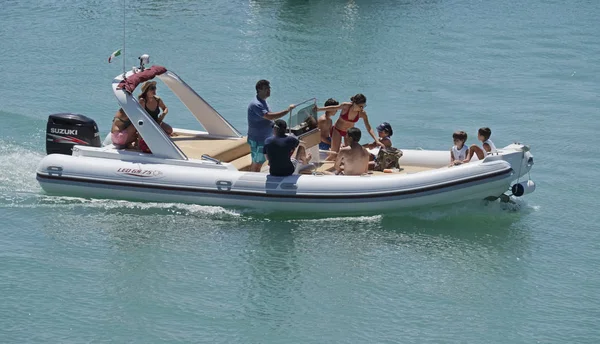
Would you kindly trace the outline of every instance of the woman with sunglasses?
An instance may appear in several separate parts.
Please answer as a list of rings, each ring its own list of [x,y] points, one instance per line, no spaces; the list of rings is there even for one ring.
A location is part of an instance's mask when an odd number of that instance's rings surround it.
[[[156,95],[156,81],[149,81],[144,83],[141,89],[142,93],[139,95],[138,100],[140,104],[146,111],[161,127],[168,135],[172,135],[173,131],[172,127],[163,121],[168,112],[168,109],[164,103],[161,98]],[[160,113],[162,108],[162,114]]]
[[[318,111],[334,111],[341,110],[341,114],[332,128],[331,137],[331,146],[330,150],[337,153],[340,150],[342,138],[344,139],[344,144],[346,145],[347,130],[355,126],[359,119],[363,120],[366,129],[373,138],[376,144],[384,148],[384,145],[375,134],[369,122],[367,114],[364,110],[366,106],[366,97],[362,94],[357,94],[350,98],[351,102],[344,102],[338,105],[329,106],[315,109]],[[326,160],[335,160],[335,155],[331,154]]]

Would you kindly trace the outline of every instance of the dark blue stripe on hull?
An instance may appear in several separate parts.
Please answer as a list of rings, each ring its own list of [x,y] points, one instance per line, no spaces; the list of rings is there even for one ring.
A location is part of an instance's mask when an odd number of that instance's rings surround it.
[[[375,194],[350,195],[346,194],[328,195],[317,195],[295,194],[296,190],[282,191],[268,191],[264,193],[240,191],[224,191],[212,189],[177,186],[170,186],[132,183],[124,181],[108,181],[71,177],[64,177],[56,175],[46,175],[38,173],[36,178],[41,182],[48,181],[62,183],[83,183],[97,185],[100,187],[105,186],[124,187],[141,190],[149,190],[172,191],[190,193],[198,193],[223,197],[224,196],[237,196],[266,199],[325,200],[344,200],[377,199],[402,196],[419,196],[419,194],[430,194],[433,192],[475,182],[488,181],[504,178],[512,173],[512,169],[508,168],[503,170],[488,174],[432,186],[427,186],[409,190],[404,190],[384,192]]]

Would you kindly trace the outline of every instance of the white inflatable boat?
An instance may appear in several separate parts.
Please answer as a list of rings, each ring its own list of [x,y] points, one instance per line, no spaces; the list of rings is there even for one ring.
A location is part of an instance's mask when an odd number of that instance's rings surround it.
[[[112,83],[113,91],[119,103],[151,150],[152,154],[117,148],[110,144],[101,147],[97,128],[92,120],[80,115],[50,115],[47,131],[47,156],[42,159],[37,169],[37,179],[45,192],[50,194],[160,202],[178,202],[229,207],[253,208],[270,211],[339,214],[349,213],[360,214],[453,203],[476,199],[508,199],[508,195],[521,196],[535,190],[535,183],[524,178],[533,166],[533,158],[527,146],[520,144],[511,144],[480,160],[449,168],[449,151],[405,150],[400,162],[401,170],[391,173],[374,172],[360,176],[338,176],[321,173],[334,167],[332,163],[318,162],[301,174],[284,177],[269,176],[267,165],[261,173],[247,172],[251,163],[249,147],[244,137],[181,79],[174,73],[158,66],[144,70],[137,69],[116,77]],[[132,94],[139,83],[154,78],[159,79],[174,92],[200,123],[206,131],[174,129],[176,136],[170,138],[144,110]],[[299,135],[314,156],[318,156],[319,131],[315,129]]]

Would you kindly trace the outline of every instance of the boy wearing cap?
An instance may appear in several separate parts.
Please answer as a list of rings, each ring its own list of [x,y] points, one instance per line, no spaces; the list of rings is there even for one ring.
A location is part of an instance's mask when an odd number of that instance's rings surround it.
[[[393,130],[391,126],[388,122],[384,122],[379,125],[376,127],[378,133],[379,141],[384,144],[385,148],[393,147],[392,146],[392,142],[390,138],[393,134]],[[366,144],[363,146],[369,149],[372,149],[378,147],[377,143],[375,142],[371,142],[373,143]]]

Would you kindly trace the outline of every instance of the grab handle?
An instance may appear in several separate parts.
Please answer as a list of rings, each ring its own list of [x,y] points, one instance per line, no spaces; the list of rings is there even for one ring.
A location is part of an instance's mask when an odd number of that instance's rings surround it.
[[[205,160],[210,161],[216,164],[221,164],[221,161],[210,156],[206,154],[202,154],[201,157],[202,160]]]

